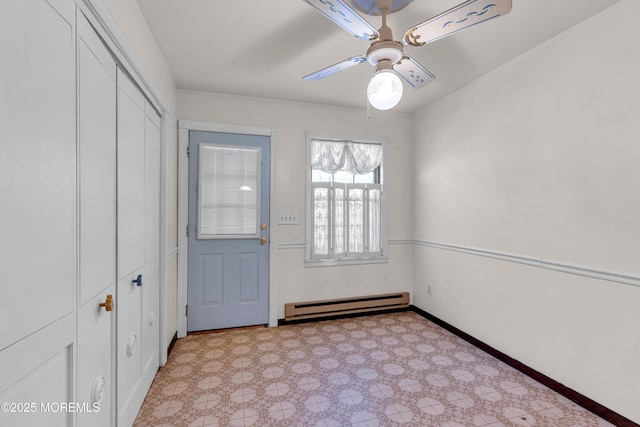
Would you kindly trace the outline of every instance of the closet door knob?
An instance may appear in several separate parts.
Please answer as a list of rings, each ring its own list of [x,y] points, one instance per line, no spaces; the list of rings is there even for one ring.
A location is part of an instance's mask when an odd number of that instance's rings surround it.
[[[113,297],[112,295],[108,295],[106,296],[106,300],[104,303],[100,303],[99,305],[100,307],[104,307],[107,312],[108,310],[108,312],[113,310]]]
[[[138,286],[142,286],[143,282],[142,279],[142,275],[140,274],[135,278],[137,279],[132,280],[132,283],[137,285]]]

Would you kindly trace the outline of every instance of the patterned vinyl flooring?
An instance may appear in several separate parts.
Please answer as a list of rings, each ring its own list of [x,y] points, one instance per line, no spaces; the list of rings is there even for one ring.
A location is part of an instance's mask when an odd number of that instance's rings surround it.
[[[261,327],[194,335],[178,340],[166,365],[160,369],[133,426],[319,426],[443,426],[586,426],[603,427],[612,425],[514,369],[413,312],[402,312],[267,328]]]

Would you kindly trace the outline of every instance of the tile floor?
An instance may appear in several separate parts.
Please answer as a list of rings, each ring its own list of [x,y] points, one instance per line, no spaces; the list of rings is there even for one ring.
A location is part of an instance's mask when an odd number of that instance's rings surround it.
[[[133,426],[370,426],[613,426],[607,422],[413,312],[402,312],[269,328],[256,328],[195,335],[177,341],[166,365],[158,373]]]

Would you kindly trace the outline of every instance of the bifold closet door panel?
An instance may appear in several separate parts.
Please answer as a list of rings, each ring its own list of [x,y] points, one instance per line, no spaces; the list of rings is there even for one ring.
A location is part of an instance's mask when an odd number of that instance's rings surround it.
[[[143,363],[144,341],[143,336],[144,320],[148,317],[144,314],[143,293],[150,284],[145,264],[145,231],[146,227],[145,206],[145,99],[142,93],[120,69],[118,69],[117,128],[117,234],[118,238],[117,249],[118,278],[117,293],[117,419],[119,425],[131,425],[143,401],[149,386],[143,374]]]
[[[2,216],[0,223],[0,270],[2,277],[2,295],[0,308],[0,348],[4,348],[58,320],[74,310],[76,289],[76,150],[75,3],[71,0],[2,0],[0,15],[0,49],[3,66],[0,87],[0,209]]]
[[[121,299],[118,294],[117,315],[117,362],[116,366],[117,382],[117,415],[118,423],[124,425],[130,425],[139,409],[138,401],[142,402],[147,390],[141,390],[142,379],[141,358],[141,333],[140,328],[141,290],[137,290],[125,299]],[[120,282],[118,286],[118,293],[129,284]],[[139,398],[142,392],[142,399]]]
[[[113,424],[115,416],[115,373],[113,369],[113,362],[115,354],[115,341],[114,337],[115,323],[115,307],[113,302],[111,311],[107,311],[106,307],[100,307],[100,304],[108,304],[109,296],[115,295],[115,284],[108,287],[86,303],[78,312],[78,386],[77,397],[78,401],[91,407],[98,404],[99,411],[87,411],[78,413],[78,426],[107,427]]]
[[[159,278],[160,244],[160,170],[161,146],[160,117],[147,101],[145,105],[145,264],[144,273],[145,283],[142,289],[143,308],[142,313],[142,352],[143,374],[147,382],[152,381],[159,366]]]
[[[144,153],[145,117],[144,113],[145,99],[139,90],[120,69],[118,69],[117,126],[117,141],[118,207],[117,223],[118,231],[118,271],[119,279],[123,279],[144,266],[144,188],[145,170]]]
[[[21,340],[8,348],[0,351],[0,402],[8,402],[24,409],[27,405],[30,410],[0,413],[0,425],[9,427],[35,426],[60,427],[74,427],[72,414],[60,409],[60,402],[75,402],[73,365],[76,316],[72,313]]]
[[[160,256],[159,248],[160,242],[160,157],[161,156],[160,149],[161,138],[160,125],[161,121],[160,117],[150,104],[146,101],[145,106],[145,252],[145,264],[149,263],[158,264]]]
[[[78,413],[78,426],[88,425],[99,427],[112,425],[115,417],[115,374],[113,367],[115,352],[115,327],[116,261],[116,64],[109,52],[83,15],[78,15],[78,125],[79,227],[79,264],[78,363],[78,401],[99,405],[100,411]]]
[[[79,142],[78,146],[79,164],[79,187],[80,271],[79,283],[80,307],[100,292],[115,283],[116,227],[116,64],[109,52],[83,15],[79,13],[78,22],[78,98]]]

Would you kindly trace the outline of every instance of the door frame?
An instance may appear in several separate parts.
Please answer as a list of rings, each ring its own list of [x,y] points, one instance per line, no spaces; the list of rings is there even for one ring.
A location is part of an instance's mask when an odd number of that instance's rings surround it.
[[[188,221],[188,189],[189,167],[187,152],[189,140],[189,130],[264,136],[270,136],[270,217],[273,219],[277,218],[276,164],[277,142],[277,129],[250,126],[182,120],[178,120],[178,227],[177,312],[177,337],[183,337],[187,335],[187,317],[186,313],[187,297],[188,257],[188,239],[186,233]],[[269,279],[268,318],[270,327],[277,326],[277,273],[278,257],[277,244],[278,228],[277,221],[271,220],[269,247]]]

